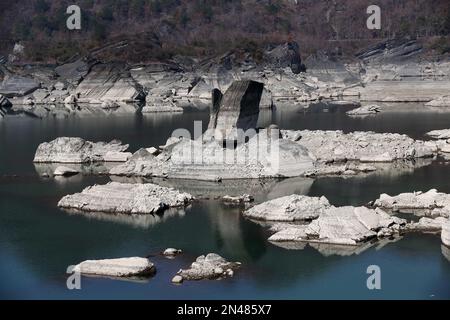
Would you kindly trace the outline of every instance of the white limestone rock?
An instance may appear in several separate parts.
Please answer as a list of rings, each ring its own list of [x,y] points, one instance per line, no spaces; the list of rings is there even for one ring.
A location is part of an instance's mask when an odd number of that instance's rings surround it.
[[[128,152],[121,152],[113,151],[109,151],[104,155],[103,160],[105,162],[125,162],[129,160],[130,157],[131,159],[132,153]]]
[[[107,154],[111,155],[123,152],[128,149],[128,145],[124,145],[119,141],[115,140],[108,143],[102,142],[92,142],[79,138],[65,137],[61,137],[49,142],[45,142],[39,145],[36,152],[34,160],[35,163],[78,163],[101,162],[107,161],[108,157],[104,158]]]
[[[419,140],[415,140],[405,135],[390,133],[358,132],[354,132],[345,134],[341,131],[313,131],[305,130],[299,131],[281,130],[281,134],[283,138],[288,139],[297,138],[296,142],[305,147],[314,155],[317,160],[328,162],[350,161],[373,162],[391,162],[398,159],[410,159],[428,157],[433,156],[435,151],[432,147]]]
[[[183,280],[193,280],[214,279],[223,278],[231,276],[234,274],[234,270],[238,269],[242,265],[238,262],[229,262],[217,254],[213,253],[210,253],[205,256],[203,255],[198,257],[195,262],[192,263],[189,269],[182,269],[176,274],[181,276]]]
[[[168,248],[164,250],[163,255],[166,256],[172,257],[182,253],[182,250],[173,248]]]
[[[65,196],[59,201],[58,206],[67,209],[73,209],[90,212],[101,212],[115,214],[119,213],[126,214],[152,214],[157,213],[171,207],[184,207],[193,201],[193,197],[187,193],[182,193],[172,188],[163,187],[153,184],[132,184],[113,182],[103,185],[96,185],[86,188],[80,193]]]
[[[414,222],[410,223],[406,226],[406,229],[410,231],[424,232],[428,232],[432,233],[437,232],[441,232],[443,225],[449,220],[446,218],[442,217],[434,218],[434,219],[426,217],[422,217],[418,222]]]
[[[450,139],[450,129],[445,129],[441,130],[433,130],[429,132],[426,133],[426,135],[434,139],[439,139],[437,140],[443,139],[445,140]]]
[[[74,267],[74,271],[82,274],[99,276],[114,277],[142,277],[154,275],[156,269],[152,262],[145,258],[135,257],[130,258],[109,259],[99,260],[87,260],[82,262]]]
[[[310,197],[302,195],[298,195],[294,194],[289,196],[279,198],[262,203],[251,208],[243,213],[244,216],[255,220],[274,221],[295,221],[310,220],[318,218],[327,209],[331,207],[329,201],[324,197]]]
[[[381,237],[391,236],[397,234],[406,224],[405,220],[390,216],[382,210],[375,210],[364,207],[332,207],[328,209],[308,225],[291,225],[272,235],[268,241],[286,241],[290,242],[295,241],[312,242],[342,245],[359,245],[367,241]]]
[[[386,194],[381,194],[379,198],[374,202],[374,206],[398,212],[414,213],[427,216],[436,217],[442,216],[448,218],[450,215],[450,195],[448,194],[438,192],[436,189],[432,189],[424,193],[420,191],[409,193],[404,193],[394,196],[390,196]]]

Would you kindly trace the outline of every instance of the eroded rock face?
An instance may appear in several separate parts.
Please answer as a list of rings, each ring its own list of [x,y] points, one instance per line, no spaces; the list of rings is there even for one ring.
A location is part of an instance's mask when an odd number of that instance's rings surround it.
[[[406,228],[406,229],[410,231],[425,232],[435,233],[436,232],[441,232],[443,225],[449,220],[446,218],[442,217],[434,218],[434,219],[426,217],[422,217],[418,222],[413,222],[408,224]]]
[[[109,277],[140,277],[151,276],[156,272],[156,268],[152,262],[145,258],[135,257],[129,258],[110,259],[98,260],[86,260],[75,266],[73,271],[88,275],[104,276]]]
[[[208,130],[214,130],[214,134],[217,139],[228,140],[238,140],[238,133],[234,130],[239,129],[245,132],[250,129],[256,129],[259,113],[259,106],[264,86],[261,82],[247,81],[234,81],[223,96],[217,91],[213,91],[213,107]]]
[[[145,94],[143,93],[142,89],[131,76],[124,66],[117,64],[98,64],[93,67],[89,73],[77,87],[75,92],[79,97],[78,102],[83,103],[100,104],[105,101],[122,102],[132,102],[142,100],[145,98]]]
[[[160,212],[170,207],[183,207],[192,202],[193,198],[189,193],[181,193],[172,188],[167,188],[152,184],[132,184],[113,182],[103,185],[95,185],[84,189],[81,193],[65,196],[59,201],[58,206],[67,209],[73,209],[90,212],[94,212],[132,214],[152,214]]]
[[[10,76],[5,78],[3,82],[0,86],[0,93],[8,97],[21,97],[31,93],[40,87],[39,83],[33,79],[28,77],[19,76]]]
[[[407,224],[405,220],[390,216],[382,210],[375,210],[362,207],[332,207],[328,209],[315,220],[308,225],[291,225],[283,228],[269,238],[269,241],[296,241],[313,242],[343,245],[358,245],[369,240],[391,236],[399,233],[401,227]]]
[[[243,213],[244,216],[255,220],[274,221],[300,221],[316,219],[328,209],[332,206],[325,197],[311,197],[300,195],[291,195],[289,196],[283,197],[268,201],[253,207]]]
[[[445,246],[450,247],[450,221],[448,218],[442,225],[442,231],[441,236],[442,242]]]
[[[239,268],[241,264],[238,262],[229,262],[220,256],[214,253],[210,253],[205,256],[203,255],[198,257],[195,262],[192,263],[189,269],[183,269],[178,272],[177,275],[182,277],[182,279],[177,279],[177,283],[180,283],[184,280],[192,280],[215,279],[222,278],[226,277],[233,276],[235,270]]]
[[[428,146],[425,142],[413,139],[405,135],[389,133],[359,132],[354,132],[346,134],[341,131],[313,131],[305,130],[301,131],[281,130],[282,137],[286,139],[291,139],[305,147],[319,160],[327,162],[351,161],[368,162],[391,162],[397,159],[410,159],[428,157],[434,156],[435,148]]]
[[[450,96],[442,96],[425,104],[426,106],[433,107],[449,107],[450,105]]]
[[[126,161],[128,154],[123,154],[124,151],[128,149],[128,145],[124,145],[119,141],[115,140],[108,143],[102,142],[92,142],[79,138],[65,137],[61,137],[49,142],[45,142],[39,145],[36,152],[34,160],[35,163],[83,163],[94,162],[117,161]]]
[[[424,193],[420,191],[411,193],[404,193],[394,196],[390,196],[386,194],[381,194],[379,198],[374,202],[374,206],[394,211],[410,213],[414,213],[427,216],[436,217],[442,216],[448,218],[450,215],[450,195],[448,194],[438,192],[436,189],[432,189]]]
[[[201,180],[246,179],[253,179],[275,177],[291,177],[300,176],[314,167],[314,159],[304,147],[292,141],[285,139],[279,139],[276,134],[274,138],[267,130],[261,130],[258,134],[250,138],[247,143],[240,144],[235,147],[225,148],[222,143],[205,135],[196,140],[178,140],[164,147],[164,151],[156,157],[144,151],[139,151],[127,162],[114,168],[109,172],[113,175],[126,176],[141,176],[150,177],[152,176]]]

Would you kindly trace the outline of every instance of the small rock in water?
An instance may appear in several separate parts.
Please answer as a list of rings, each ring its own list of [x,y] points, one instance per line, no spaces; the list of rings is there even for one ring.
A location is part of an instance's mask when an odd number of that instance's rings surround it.
[[[172,257],[174,256],[182,253],[182,250],[173,248],[167,248],[163,253],[163,255],[168,256],[172,256]]]
[[[185,280],[194,280],[213,279],[217,279],[233,275],[235,270],[239,268],[241,264],[237,262],[229,262],[220,256],[213,253],[211,253],[205,256],[203,255],[197,258],[195,262],[192,263],[190,269],[183,269],[179,271],[177,275],[181,276]]]
[[[79,171],[74,169],[63,166],[58,166],[55,170],[53,174],[55,175],[53,176],[60,176],[67,177],[71,176],[76,175],[80,172]]]
[[[172,283],[179,284],[181,284],[183,281],[184,280],[182,276],[178,275],[175,275],[172,279]]]

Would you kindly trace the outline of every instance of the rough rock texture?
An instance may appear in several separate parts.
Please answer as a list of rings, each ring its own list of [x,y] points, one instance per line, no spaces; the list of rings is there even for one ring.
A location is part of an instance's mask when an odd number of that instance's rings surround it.
[[[308,225],[292,225],[276,233],[269,238],[269,241],[300,241],[347,245],[358,245],[371,239],[379,237],[381,238],[398,234],[402,226],[407,225],[405,220],[390,216],[379,208],[375,210],[364,207],[332,207],[328,209],[315,220]]]
[[[375,114],[380,112],[380,107],[376,105],[366,105],[346,112],[347,115],[354,116],[359,116],[370,115]]]
[[[183,269],[178,272],[177,275],[181,276],[183,280],[192,280],[215,279],[222,278],[232,276],[235,270],[239,268],[241,264],[238,262],[229,262],[220,256],[214,253],[210,253],[205,256],[203,255],[198,257],[195,262],[192,263],[189,269]]]
[[[279,198],[262,203],[251,208],[243,213],[244,216],[255,220],[274,221],[287,221],[310,220],[315,219],[325,212],[325,210],[331,207],[331,205],[325,197],[311,197],[300,195],[294,195]]]
[[[154,264],[145,258],[135,257],[129,258],[110,259],[100,260],[86,260],[75,266],[74,271],[82,274],[112,277],[132,277],[149,276],[154,274],[156,270]]]
[[[0,109],[4,109],[3,110],[10,108],[12,106],[10,101],[4,96],[0,94]]]
[[[442,231],[441,236],[442,242],[445,246],[450,247],[450,221],[448,218],[446,222],[442,224]]]
[[[414,213],[427,216],[436,217],[442,216],[448,218],[450,215],[450,195],[448,194],[438,192],[436,189],[432,189],[424,193],[420,191],[411,193],[403,193],[396,196],[390,196],[386,194],[381,194],[379,198],[374,202],[374,206],[399,212]]]
[[[122,102],[132,102],[142,100],[145,96],[141,88],[130,75],[123,66],[114,64],[98,64],[93,67],[89,73],[78,86],[75,92],[79,97],[78,101],[81,103],[94,103],[100,104],[105,101]]]
[[[128,184],[115,182],[111,182],[105,185],[96,185],[86,188],[80,193],[66,196],[59,201],[58,206],[62,208],[80,210],[82,211],[95,212],[133,214],[152,214],[157,213],[171,207],[182,207],[188,205],[193,199],[192,195],[185,193],[181,193],[172,188],[167,188],[152,184]]]
[[[14,75],[6,77],[5,78],[0,86],[0,93],[8,97],[21,97],[31,93],[40,87],[39,83],[33,79],[28,77],[16,76]]]
[[[450,107],[450,96],[442,96],[425,104],[426,106],[433,107]]]
[[[418,222],[412,222],[407,225],[405,229],[409,231],[428,232],[441,232],[443,226],[448,220],[449,219],[443,217],[439,217],[434,219],[426,217],[422,217]]]
[[[272,64],[280,68],[284,68],[289,67],[294,74],[306,71],[306,67],[302,64],[300,53],[299,46],[296,42],[289,42],[282,45],[277,46],[265,52],[265,58]]]
[[[446,139],[450,139],[450,129],[444,129],[442,130],[433,130],[429,132],[426,133],[426,135],[434,139],[439,139],[437,140],[443,139],[448,140]]]
[[[238,129],[245,131],[256,128],[259,114],[259,106],[264,86],[263,84],[253,81],[235,81],[228,89],[223,96],[220,92],[214,91],[213,108],[208,129],[215,130],[214,134],[217,139],[230,140],[235,140],[239,139],[235,130]]]
[[[39,163],[51,162],[56,163],[80,163],[97,162],[126,160],[122,152],[128,149],[128,145],[124,145],[119,141],[112,141],[108,143],[102,142],[92,142],[79,138],[65,137],[61,137],[49,142],[45,142],[39,145],[35,155],[34,162]]]
[[[250,138],[247,143],[240,144],[235,147],[224,148],[223,144],[215,140],[206,134],[196,140],[178,140],[165,147],[163,152],[156,157],[143,150],[137,151],[129,161],[112,169],[109,174],[123,176],[139,176],[152,177],[150,176],[204,180],[215,180],[232,179],[282,177],[291,177],[300,176],[314,167],[314,159],[304,147],[292,141],[285,139],[279,139],[277,134],[273,135],[266,130],[261,130],[258,134]]]
[[[435,148],[428,146],[425,142],[413,139],[405,135],[389,133],[359,132],[354,132],[346,134],[341,131],[313,131],[305,130],[301,131],[281,130],[282,138],[289,139],[295,141],[305,147],[319,160],[327,162],[351,161],[370,162],[391,162],[397,159],[412,159],[433,156]]]

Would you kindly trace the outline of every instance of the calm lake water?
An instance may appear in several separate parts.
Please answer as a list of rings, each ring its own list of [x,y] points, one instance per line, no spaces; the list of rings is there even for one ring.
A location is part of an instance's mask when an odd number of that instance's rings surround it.
[[[26,117],[13,117],[0,120],[0,298],[13,299],[96,299],[309,299],[313,298],[362,299],[450,299],[450,262],[444,257],[439,236],[412,234],[383,247],[373,246],[357,255],[341,256],[336,248],[325,247],[317,249],[307,245],[303,250],[286,249],[269,243],[267,228],[242,218],[238,208],[228,208],[212,200],[199,202],[183,211],[168,212],[162,216],[130,217],[70,214],[57,208],[56,203],[64,195],[81,191],[86,186],[109,181],[109,177],[77,176],[65,180],[41,179],[32,162],[38,144],[62,136],[76,136],[95,141],[119,138],[134,151],[143,146],[149,147],[163,144],[175,128],[186,128],[192,131],[194,120],[201,120],[207,126],[209,116],[206,112],[168,115],[127,115],[98,118],[34,119]],[[380,193],[395,193],[433,188],[450,193],[450,165],[438,160],[430,165],[409,170],[370,175],[365,177],[306,179],[300,178],[262,184],[250,182],[244,185],[229,183],[223,185],[191,182],[164,182],[195,193],[214,192],[244,189],[254,191],[257,202],[295,192],[313,196],[324,195],[335,205],[361,205],[377,198]],[[351,118],[345,115],[345,107],[333,108],[319,105],[308,111],[293,108],[282,111],[265,112],[261,117],[261,125],[272,121],[287,129],[340,129],[346,131],[364,130],[405,133],[415,138],[421,138],[428,130],[450,128],[450,113],[424,109],[422,105],[397,105],[375,117]],[[69,291],[66,287],[66,267],[87,259],[115,258],[129,256],[150,256],[157,267],[157,276],[145,281],[121,281],[104,278],[82,277],[82,290]],[[198,255],[215,252],[230,260],[243,262],[243,266],[233,278],[219,281],[186,282],[180,286],[172,285],[170,281],[179,268],[186,268]],[[366,268],[371,265],[380,265],[382,274],[382,290],[368,291]],[[168,247],[182,248],[185,253],[172,261],[157,254]]]

